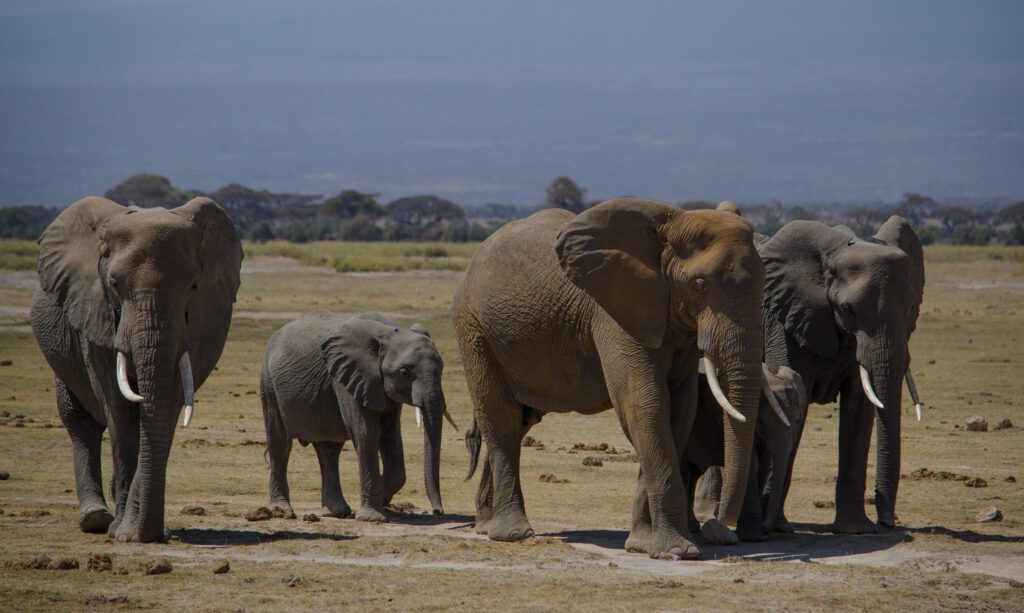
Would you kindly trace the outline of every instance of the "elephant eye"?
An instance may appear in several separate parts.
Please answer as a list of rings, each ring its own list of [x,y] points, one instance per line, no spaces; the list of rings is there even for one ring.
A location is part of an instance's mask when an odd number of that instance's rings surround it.
[[[697,278],[695,281],[695,285],[698,290],[702,293],[707,293],[708,289],[706,280],[702,278]]]
[[[404,367],[403,367],[399,369],[399,373],[404,377],[408,377],[410,376],[410,372],[408,368]]]

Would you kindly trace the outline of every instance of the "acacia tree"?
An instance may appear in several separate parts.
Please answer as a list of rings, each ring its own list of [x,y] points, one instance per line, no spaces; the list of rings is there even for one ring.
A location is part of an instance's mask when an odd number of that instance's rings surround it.
[[[172,208],[182,205],[190,198],[201,193],[190,191],[184,191],[172,185],[168,178],[161,175],[146,173],[139,173],[125,180],[105,193],[105,197],[120,204],[145,208],[159,207]]]
[[[546,191],[545,208],[562,208],[570,211],[574,213],[581,213],[586,207],[584,198],[586,190],[578,186],[572,179],[567,176],[559,176],[553,180],[551,184]]]

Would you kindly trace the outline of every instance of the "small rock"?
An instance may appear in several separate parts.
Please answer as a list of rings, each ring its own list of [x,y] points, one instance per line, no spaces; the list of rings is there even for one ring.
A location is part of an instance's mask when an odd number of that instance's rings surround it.
[[[58,558],[60,559],[55,559],[50,562],[47,567],[48,570],[70,570],[77,569],[80,567],[78,559],[68,558]]]
[[[583,459],[582,463],[584,466],[588,466],[599,467],[603,466],[603,460],[600,458],[592,456],[588,456]]]
[[[284,509],[275,506],[271,511],[273,518],[296,519],[297,517],[293,510],[290,510],[285,511]]]
[[[1002,521],[1003,517],[1002,511],[992,505],[981,510],[976,516],[976,521],[984,523]]]
[[[183,507],[180,512],[182,515],[186,515],[203,516],[206,514],[205,508],[199,505],[195,504],[191,504]]]
[[[0,471],[0,481],[4,480],[8,480],[10,477],[10,473],[6,471]]]
[[[245,519],[251,522],[258,521],[264,521],[272,519],[274,515],[268,507],[258,507],[248,511],[245,515]]]
[[[152,559],[146,562],[145,567],[145,575],[151,575],[166,574],[172,572],[172,564],[165,558],[161,557],[161,558]]]
[[[966,420],[967,430],[969,431],[984,432],[988,430],[988,422],[984,417],[976,415],[970,417]]]
[[[94,572],[104,572],[112,570],[112,560],[110,555],[99,553],[93,553],[89,555],[87,562],[87,570]]]
[[[230,565],[228,560],[223,560],[219,565],[214,568],[213,573],[216,574],[224,574],[230,572]]]
[[[999,430],[1013,428],[1013,422],[1007,418],[1002,420],[994,426],[993,430]]]
[[[969,478],[965,483],[966,487],[976,488],[980,488],[987,487],[987,481],[980,477]]]
[[[304,522],[312,523],[316,523],[321,521],[321,519],[318,515],[311,513],[305,514],[302,518]]]

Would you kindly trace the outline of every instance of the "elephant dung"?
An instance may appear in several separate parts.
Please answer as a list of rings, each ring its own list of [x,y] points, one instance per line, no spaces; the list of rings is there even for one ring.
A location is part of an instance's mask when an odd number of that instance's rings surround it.
[[[969,479],[965,482],[965,486],[973,488],[980,488],[987,487],[987,482],[984,478],[978,477],[974,477]]]
[[[214,568],[213,573],[216,574],[224,574],[230,572],[230,565],[228,560],[223,560],[219,565]]]
[[[582,464],[585,466],[589,466],[598,467],[603,466],[603,461],[601,458],[593,456],[588,456],[583,459]]]
[[[94,572],[103,572],[112,570],[112,560],[109,554],[93,553],[89,555],[87,562],[87,570]]]
[[[984,432],[988,431],[988,422],[984,417],[976,415],[969,417],[966,421],[967,431]]]
[[[976,521],[982,523],[1003,521],[1003,515],[1001,510],[993,506],[989,506],[981,510],[976,516]]]
[[[206,513],[205,508],[199,505],[195,504],[191,504],[183,507],[180,512],[183,515],[187,515],[204,516]]]
[[[320,522],[321,518],[315,514],[311,513],[309,514],[305,514],[302,518],[304,522],[313,523]]]
[[[72,570],[80,568],[79,560],[72,558],[60,558],[58,559],[51,560],[47,567],[48,570]]]
[[[146,562],[145,567],[145,575],[151,575],[166,574],[172,572],[172,564],[165,558],[161,557],[161,558],[152,559]]]
[[[1013,422],[1007,418],[1002,420],[993,427],[993,431],[1013,428]]]
[[[248,511],[245,515],[245,519],[251,522],[269,520],[273,518],[273,514],[269,508],[265,507],[258,507]]]

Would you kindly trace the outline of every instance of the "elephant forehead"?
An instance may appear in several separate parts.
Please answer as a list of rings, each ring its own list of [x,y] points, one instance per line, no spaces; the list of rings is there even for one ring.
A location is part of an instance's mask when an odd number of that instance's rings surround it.
[[[111,219],[103,229],[100,236],[102,240],[115,243],[143,241],[152,242],[158,242],[173,239],[179,240],[193,238],[197,238],[197,228],[191,221],[161,208],[154,209],[132,209]]]

